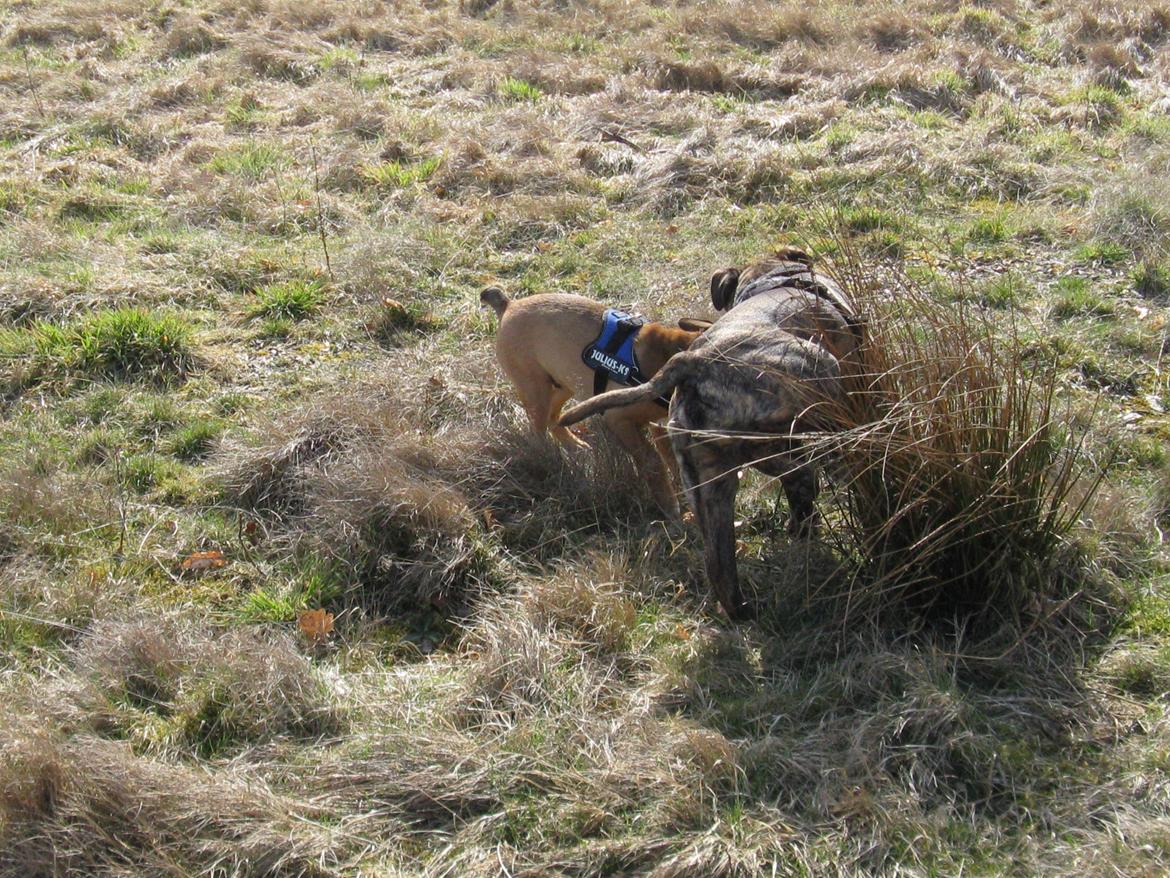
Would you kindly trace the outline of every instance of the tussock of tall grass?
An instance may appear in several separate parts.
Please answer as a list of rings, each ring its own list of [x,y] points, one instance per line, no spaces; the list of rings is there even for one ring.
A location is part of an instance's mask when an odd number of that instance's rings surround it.
[[[857,563],[857,575],[844,597],[849,612],[864,616],[908,608],[942,618],[972,615],[995,621],[1020,621],[1072,593],[1076,527],[1104,477],[1107,461],[1097,460],[1069,426],[1057,397],[1059,374],[1055,363],[1033,358],[1011,328],[995,328],[985,313],[965,304],[942,304],[904,277],[883,295],[863,266],[845,264],[841,270],[843,282],[868,318],[860,361],[844,378],[848,393],[835,416],[844,429],[813,442],[816,453],[832,457],[830,469],[842,510],[834,535],[845,555]]]

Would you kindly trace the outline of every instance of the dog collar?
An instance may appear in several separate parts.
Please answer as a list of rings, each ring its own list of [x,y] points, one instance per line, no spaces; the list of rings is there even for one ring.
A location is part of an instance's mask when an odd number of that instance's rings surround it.
[[[779,288],[791,288],[810,293],[826,301],[835,307],[847,321],[854,318],[855,312],[845,295],[832,280],[814,272],[806,266],[798,263],[788,263],[775,268],[752,281],[737,292],[734,300],[733,307],[757,295]]]

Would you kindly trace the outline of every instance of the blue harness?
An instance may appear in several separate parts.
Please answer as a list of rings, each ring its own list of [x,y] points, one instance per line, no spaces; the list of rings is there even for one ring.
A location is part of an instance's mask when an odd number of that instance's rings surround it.
[[[644,318],[630,315],[615,309],[608,309],[604,312],[602,329],[597,339],[585,348],[582,353],[583,362],[594,371],[594,395],[603,393],[609,379],[629,387],[645,383],[646,379],[639,367],[634,351],[634,342],[639,331],[646,322]]]

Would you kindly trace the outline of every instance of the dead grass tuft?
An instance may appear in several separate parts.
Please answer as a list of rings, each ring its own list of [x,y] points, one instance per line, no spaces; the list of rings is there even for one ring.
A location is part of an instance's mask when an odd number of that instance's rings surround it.
[[[73,727],[130,740],[143,749],[208,758],[230,755],[245,747],[282,740],[317,740],[340,731],[343,719],[322,682],[288,637],[267,635],[247,629],[225,632],[201,630],[191,621],[145,616],[128,622],[104,621],[97,623],[75,647],[71,663],[76,678],[66,683],[60,718]]]
[[[735,44],[761,51],[768,51],[792,40],[815,45],[826,43],[831,29],[817,14],[797,4],[776,5],[755,0],[723,4],[716,10],[684,13],[681,24],[685,32],[721,37]]]
[[[658,88],[673,91],[727,92],[733,88],[733,81],[718,64],[712,61],[706,61],[691,63],[679,62],[668,59],[661,59],[655,63],[655,83]]]
[[[363,606],[379,611],[411,607],[429,607],[461,613],[493,579],[493,550],[463,494],[432,475],[439,462],[420,437],[408,434],[367,449],[354,449],[326,470],[310,471],[304,488],[309,499],[304,517],[296,524],[301,533],[293,539],[296,550],[316,553],[334,561],[360,595]]]
[[[0,759],[0,875],[25,878],[66,874],[165,874],[198,872],[210,868],[229,876],[333,876],[339,853],[326,831],[312,823],[294,803],[274,795],[254,780],[223,775],[212,777],[202,770],[137,758],[128,745],[85,736],[66,738],[38,729],[30,718],[18,715],[5,720],[4,739],[8,743]]]
[[[222,48],[228,44],[227,39],[199,16],[189,14],[174,18],[165,36],[160,42],[160,51],[163,57],[182,58],[208,53]]]
[[[289,438],[245,448],[231,444],[220,453],[217,479],[229,501],[272,517],[279,524],[288,550],[328,557],[364,605],[379,612],[396,607],[430,607],[460,613],[497,582],[497,548],[488,526],[506,546],[535,560],[561,552],[585,531],[604,531],[645,517],[647,498],[629,489],[637,483],[627,456],[601,434],[596,452],[572,458],[549,440],[502,418],[427,437],[429,410],[447,405],[440,382],[422,388],[392,385],[380,391],[361,390],[317,402],[312,412],[297,414],[263,431],[268,436]]]
[[[866,21],[860,26],[861,33],[878,49],[885,52],[902,51],[923,38],[923,32],[919,24],[907,14],[899,10],[888,10],[881,13],[866,17]]]
[[[303,85],[309,83],[319,75],[320,71],[315,63],[306,59],[306,53],[275,39],[256,36],[240,43],[239,56],[242,64],[255,73],[268,78]]]
[[[1164,251],[1167,238],[1170,233],[1170,184],[1164,176],[1153,171],[1165,158],[1157,158],[1148,162],[1131,165],[1095,190],[1090,212],[1094,232],[1098,237],[1121,244],[1138,252],[1155,258]]]
[[[91,481],[62,472],[59,467],[34,458],[24,463],[6,466],[0,478],[0,561],[9,560],[26,553],[54,556],[78,533],[106,525],[112,527],[117,514],[98,496],[97,487]]]

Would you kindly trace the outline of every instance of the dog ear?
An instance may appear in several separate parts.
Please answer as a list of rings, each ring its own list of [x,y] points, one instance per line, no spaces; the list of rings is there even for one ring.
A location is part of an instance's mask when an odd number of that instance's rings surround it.
[[[712,321],[698,318],[686,317],[678,318],[678,327],[686,331],[699,332],[703,332],[712,325]]]
[[[802,263],[811,268],[813,261],[812,257],[806,252],[796,247],[786,246],[778,249],[773,257],[783,261]]]
[[[723,311],[730,307],[733,298],[738,285],[740,273],[738,269],[729,268],[713,273],[711,280],[711,298],[712,304],[716,311]]]

